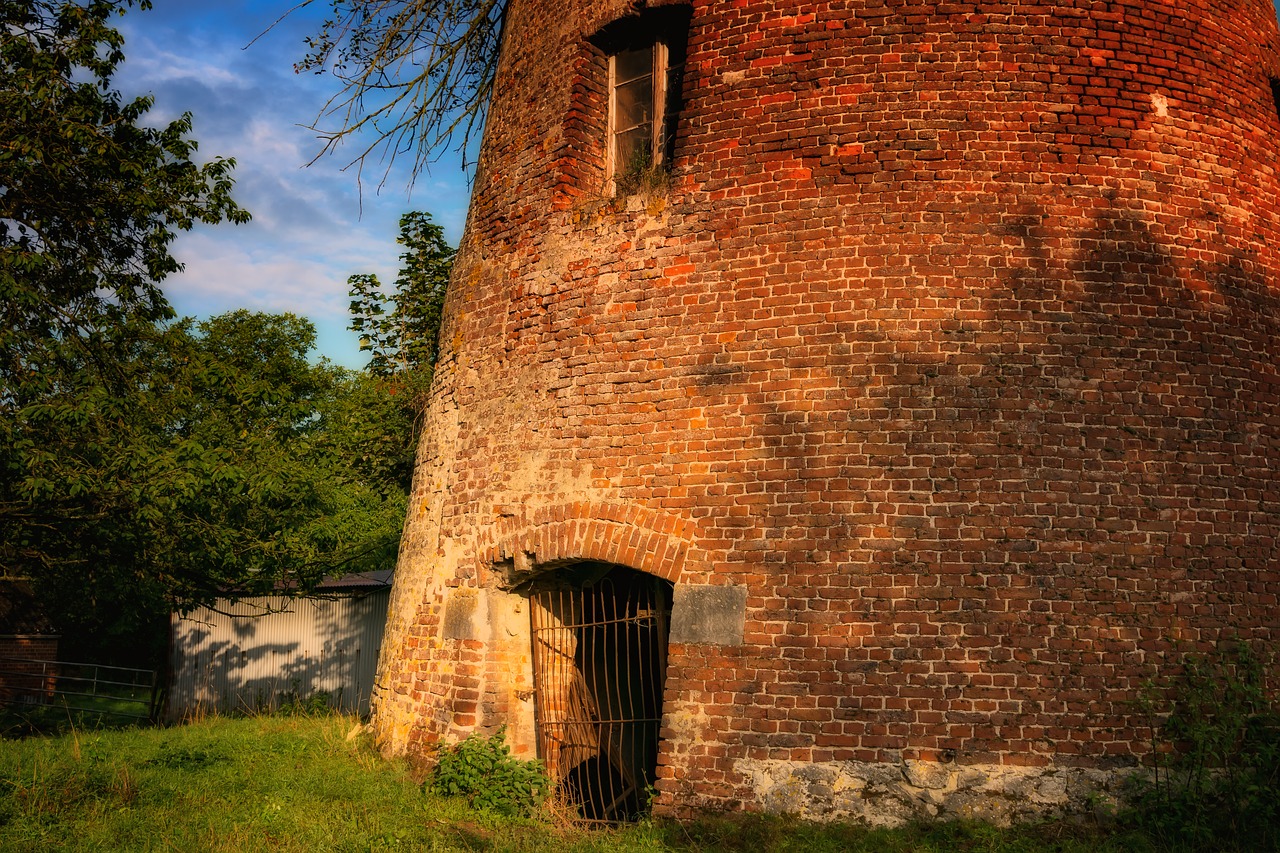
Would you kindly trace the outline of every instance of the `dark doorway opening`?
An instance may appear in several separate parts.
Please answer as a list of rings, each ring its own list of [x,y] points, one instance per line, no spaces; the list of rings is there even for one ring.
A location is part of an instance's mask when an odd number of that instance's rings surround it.
[[[584,562],[537,579],[530,592],[536,719],[539,753],[564,796],[585,821],[616,822],[634,820],[647,812],[657,765],[672,594],[670,582],[623,567]]]

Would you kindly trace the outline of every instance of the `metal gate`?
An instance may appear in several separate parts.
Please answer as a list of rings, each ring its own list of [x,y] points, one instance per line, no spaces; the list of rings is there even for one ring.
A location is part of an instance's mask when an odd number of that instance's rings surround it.
[[[635,819],[647,809],[656,769],[668,643],[671,583],[626,568],[586,563],[561,572],[533,588],[530,606],[537,734],[540,755],[566,800],[577,808],[583,820],[615,822]]]
[[[71,712],[77,712],[100,724],[112,719],[122,723],[142,723],[159,719],[161,692],[156,671],[96,664],[21,658],[0,657],[0,707],[11,707],[38,728],[55,727],[69,721]]]

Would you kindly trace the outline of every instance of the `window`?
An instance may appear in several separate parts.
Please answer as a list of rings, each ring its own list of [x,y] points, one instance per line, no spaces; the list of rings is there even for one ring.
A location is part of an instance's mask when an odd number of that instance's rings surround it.
[[[675,128],[680,109],[689,15],[688,6],[674,6],[652,10],[644,16],[621,19],[608,27],[595,39],[608,53],[608,135],[606,155],[606,178],[614,194],[626,194],[639,188],[649,176],[668,168],[673,153]]]
[[[616,185],[632,183],[645,172],[666,166],[670,159],[684,63],[683,45],[676,47],[660,40],[642,47],[620,51],[610,56],[610,128],[609,175]]]

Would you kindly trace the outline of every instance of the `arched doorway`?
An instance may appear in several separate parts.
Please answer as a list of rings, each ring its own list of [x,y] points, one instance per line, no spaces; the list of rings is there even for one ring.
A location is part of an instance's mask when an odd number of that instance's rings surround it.
[[[614,822],[634,819],[646,811],[656,774],[672,595],[672,583],[628,568],[600,563],[579,563],[537,578],[530,590],[531,633],[538,749],[549,773],[584,820]]]

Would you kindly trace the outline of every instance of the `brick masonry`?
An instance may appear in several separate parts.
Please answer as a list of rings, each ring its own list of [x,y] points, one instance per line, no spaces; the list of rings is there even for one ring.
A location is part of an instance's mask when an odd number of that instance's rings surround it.
[[[423,755],[434,742],[507,723],[518,753],[533,753],[528,621],[512,583],[581,558],[619,563],[687,585],[746,588],[741,644],[671,644],[656,806],[670,815],[701,807],[777,809],[882,822],[919,813],[992,813],[1013,798],[1060,810],[1144,756],[1146,732],[1127,704],[1174,647],[1205,648],[1222,636],[1275,641],[1280,589],[1280,228],[1277,224],[1280,48],[1271,0],[1005,2],[698,0],[692,4],[684,95],[669,186],[618,199],[604,193],[606,59],[587,37],[645,4],[615,0],[510,0],[502,64],[454,279],[382,657],[374,724],[387,751]]]
[[[54,635],[0,635],[0,705],[19,704],[42,699],[42,693],[51,693],[54,686],[53,681],[57,671],[59,637]]]

